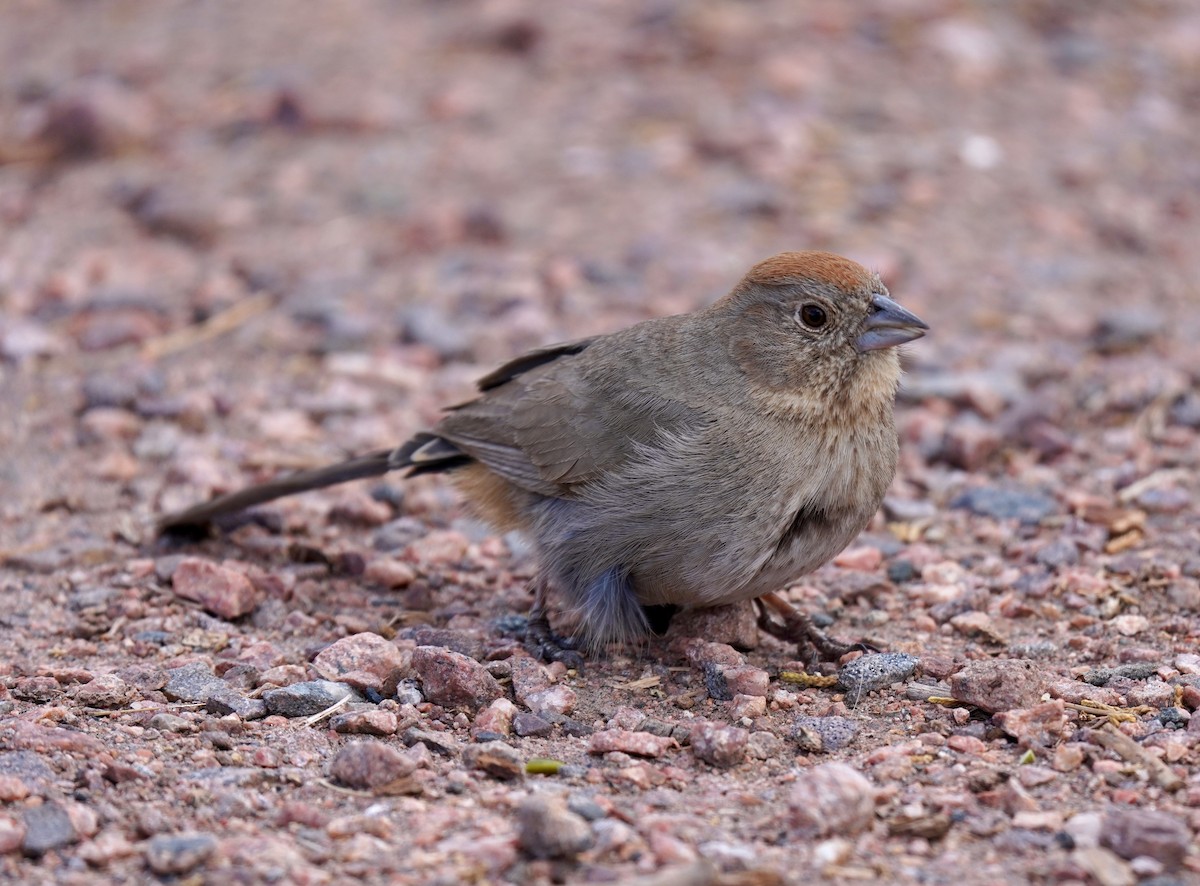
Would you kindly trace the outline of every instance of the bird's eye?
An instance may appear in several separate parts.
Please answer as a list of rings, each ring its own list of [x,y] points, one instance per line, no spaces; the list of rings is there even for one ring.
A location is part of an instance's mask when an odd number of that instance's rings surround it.
[[[827,313],[823,308],[816,304],[810,304],[802,305],[797,313],[797,315],[802,324],[813,329],[818,329],[824,326],[827,321]]]

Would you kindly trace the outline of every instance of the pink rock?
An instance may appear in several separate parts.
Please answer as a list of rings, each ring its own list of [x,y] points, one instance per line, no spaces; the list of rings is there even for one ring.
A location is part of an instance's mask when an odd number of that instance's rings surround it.
[[[513,719],[518,711],[517,707],[506,698],[498,698],[477,714],[472,725],[472,736],[487,733],[503,735],[509,735],[512,729]]]
[[[395,734],[399,724],[397,715],[393,711],[376,709],[374,710],[353,711],[337,715],[332,719],[330,725],[337,732],[345,734],[362,734],[382,736]]]
[[[965,735],[951,735],[946,742],[948,748],[956,752],[976,756],[982,755],[986,751],[987,747],[986,743],[976,737]]]
[[[872,546],[858,546],[849,548],[836,557],[834,561],[835,565],[841,568],[872,572],[878,570],[882,564],[883,558],[881,550]]]
[[[179,597],[200,603],[206,610],[222,618],[233,619],[251,612],[260,602],[260,594],[244,573],[197,558],[185,558],[178,565],[173,575],[173,590]]]
[[[331,775],[337,781],[349,787],[367,789],[380,787],[409,776],[418,768],[419,758],[403,753],[384,743],[375,741],[363,741],[349,744],[338,753],[331,765]]]
[[[646,714],[641,708],[623,705],[617,709],[609,719],[606,724],[610,729],[635,730],[646,720]]]
[[[1174,815],[1147,809],[1124,810],[1115,808],[1103,816],[1099,843],[1127,860],[1143,856],[1155,859],[1168,871],[1178,870],[1182,865],[1191,841],[1191,832],[1185,821]]]
[[[254,750],[251,759],[252,764],[261,768],[265,768],[274,769],[280,767],[282,760],[282,756],[278,749],[272,747],[260,746]]]
[[[700,638],[706,641],[729,645],[741,649],[751,649],[756,647],[759,639],[756,615],[752,604],[748,601],[729,605],[683,610],[672,618],[668,634],[668,642],[674,642],[676,638]]]
[[[451,530],[436,530],[411,543],[405,550],[405,557],[422,563],[433,564],[442,564],[460,562],[466,554],[470,542],[462,533]]]
[[[993,720],[1005,733],[1017,739],[1021,747],[1052,747],[1060,741],[1066,722],[1065,704],[1061,699],[1055,699],[1029,708],[1005,710],[994,715]]]
[[[834,762],[821,765],[801,772],[792,790],[789,801],[791,827],[801,837],[827,836],[835,834],[841,837],[850,837],[868,828],[874,819],[876,789],[868,779],[847,764]]]
[[[674,739],[645,732],[635,732],[619,729],[609,729],[593,733],[590,739],[588,753],[601,754],[617,751],[633,755],[654,758],[659,757],[679,745]]]
[[[441,647],[419,645],[413,653],[412,666],[421,682],[426,699],[436,704],[452,708],[462,707],[475,712],[504,694],[503,689],[485,668],[478,662],[466,656]]]
[[[949,681],[952,697],[990,712],[1004,711],[1017,708],[1029,708],[1036,704],[1045,690],[1045,672],[1032,662],[1018,659],[994,659],[968,662],[962,669],[950,676]]]
[[[578,698],[576,693],[567,686],[557,685],[536,692],[528,693],[525,698],[525,702],[529,709],[535,713],[542,713],[549,712],[559,714],[568,714],[574,711]]]
[[[0,802],[9,803],[25,799],[30,793],[30,788],[23,779],[13,775],[0,775]]]
[[[553,685],[554,681],[546,668],[534,659],[519,654],[510,658],[513,697],[518,704],[528,706],[528,696],[532,693],[544,691]]]
[[[736,695],[765,697],[769,691],[770,679],[768,672],[760,668],[748,665],[724,668],[722,672],[729,690]]]
[[[692,638],[683,643],[683,651],[689,661],[696,666],[715,665],[733,667],[745,664],[745,656],[727,644],[708,642]]]
[[[737,694],[733,698],[730,708],[730,716],[734,719],[748,718],[753,719],[766,715],[766,697]]]
[[[583,817],[569,810],[563,798],[535,794],[522,800],[516,812],[519,847],[527,854],[535,858],[572,859],[593,845],[594,837],[591,827]]]
[[[0,855],[6,855],[20,849],[25,839],[26,828],[24,823],[6,814],[0,814]]]
[[[690,745],[696,758],[717,767],[728,768],[736,765],[744,760],[749,736],[749,732],[745,729],[708,722],[694,724],[690,732]]]
[[[134,694],[134,690],[129,687],[120,677],[112,674],[98,676],[84,684],[75,693],[76,701],[88,707],[103,708],[117,708],[127,704]]]
[[[416,579],[416,571],[412,566],[402,561],[389,558],[377,558],[367,564],[363,577],[369,582],[391,589],[407,587]]]
[[[325,679],[347,683],[361,690],[374,690],[385,696],[393,695],[399,682],[406,674],[411,660],[411,654],[379,635],[369,632],[363,632],[339,640],[324,649],[314,659],[311,666]]]

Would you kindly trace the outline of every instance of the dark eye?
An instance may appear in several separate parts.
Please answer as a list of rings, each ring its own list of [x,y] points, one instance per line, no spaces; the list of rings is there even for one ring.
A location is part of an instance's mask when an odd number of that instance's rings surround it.
[[[824,326],[827,321],[827,313],[823,308],[815,304],[805,304],[798,310],[798,316],[801,322],[806,326],[813,329],[818,329]]]

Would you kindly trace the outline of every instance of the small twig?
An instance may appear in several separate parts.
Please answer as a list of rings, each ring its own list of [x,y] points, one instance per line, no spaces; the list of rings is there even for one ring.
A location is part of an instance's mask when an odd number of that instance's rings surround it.
[[[1112,724],[1108,722],[1102,729],[1090,730],[1089,738],[1097,744],[1115,753],[1127,762],[1142,766],[1147,769],[1152,781],[1167,790],[1173,792],[1183,787],[1185,783],[1170,767]]]
[[[233,330],[269,309],[275,302],[274,293],[262,292],[251,296],[212,316],[203,322],[180,329],[146,341],[141,349],[141,356],[147,360],[156,360],[168,354],[180,351],[217,337]]]
[[[320,778],[316,781],[322,784],[332,790],[352,796],[367,798],[373,798],[375,794],[365,791],[344,787],[336,784],[326,779]]]
[[[661,677],[657,675],[653,675],[627,682],[613,682],[611,685],[615,688],[633,691],[652,688],[661,685]]]
[[[311,716],[304,721],[305,727],[310,727],[318,723],[347,705],[352,697],[352,693],[348,692],[342,699],[320,712]]]

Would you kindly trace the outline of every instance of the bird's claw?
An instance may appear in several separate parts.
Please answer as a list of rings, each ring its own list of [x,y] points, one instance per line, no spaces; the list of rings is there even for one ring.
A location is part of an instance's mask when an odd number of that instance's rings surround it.
[[[578,650],[578,642],[576,638],[560,635],[552,630],[547,616],[544,612],[531,614],[526,627],[524,641],[526,649],[536,658],[547,663],[557,661],[575,670],[583,670],[584,658]]]
[[[764,606],[759,606],[758,625],[761,630],[785,642],[798,643],[801,658],[805,658],[807,652],[811,651],[817,660],[835,662],[848,653],[855,651],[859,651],[865,654],[879,652],[878,648],[864,641],[849,643],[834,639],[818,629],[809,617],[796,610],[783,614],[783,622],[777,621]]]

